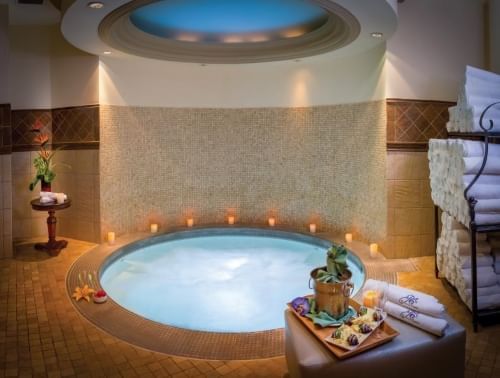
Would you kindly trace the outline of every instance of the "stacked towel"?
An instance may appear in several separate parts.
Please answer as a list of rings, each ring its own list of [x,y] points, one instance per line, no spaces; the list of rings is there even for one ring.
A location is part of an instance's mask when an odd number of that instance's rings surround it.
[[[440,272],[457,290],[464,303],[470,308],[472,307],[472,276],[469,231],[462,225],[445,212],[442,212],[442,229],[440,237],[438,241],[436,253],[438,266]],[[492,252],[492,248],[490,244],[490,239],[493,240],[493,235],[487,237],[486,234],[476,234],[477,244],[477,273],[478,295],[478,305],[479,309],[484,309],[496,307],[500,307],[500,288],[499,279],[500,269],[497,273],[494,268],[496,263],[495,256]],[[500,237],[496,242],[500,244]]]
[[[473,132],[482,131],[480,127],[480,117],[485,108],[491,104],[500,101],[500,75],[472,67],[467,66],[465,72],[465,76],[462,87],[459,93],[456,106],[449,108],[449,121],[446,125],[449,132]],[[487,113],[483,122],[484,126],[488,125],[490,118],[494,124],[493,131],[500,131],[500,108],[493,107]]]
[[[474,178],[481,166],[484,154],[484,143],[479,141],[455,140],[438,140],[432,139],[429,143],[429,155],[431,194],[434,203],[454,217],[461,223],[468,227],[470,222],[469,208],[468,203],[464,196],[464,191]],[[475,220],[478,225],[500,223],[500,145],[489,144],[488,159],[483,173],[468,192],[468,198],[473,197],[478,201],[475,207],[476,216]]]
[[[58,193],[59,194],[63,194],[65,202],[67,199],[67,195],[63,193],[47,192],[41,191],[40,194],[40,203],[45,204],[52,203],[56,202]]]
[[[374,290],[383,291],[381,307],[390,315],[394,317],[438,336],[442,336],[447,325],[446,320],[442,319],[445,311],[444,306],[434,297],[423,293],[398,286],[384,283],[380,281],[370,279],[365,282],[364,290]]]

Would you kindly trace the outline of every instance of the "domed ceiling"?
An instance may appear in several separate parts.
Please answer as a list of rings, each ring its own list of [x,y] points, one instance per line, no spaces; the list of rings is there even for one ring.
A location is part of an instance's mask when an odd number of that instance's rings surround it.
[[[358,15],[353,14],[349,8],[353,2],[322,0],[137,0],[132,1],[116,0],[89,3],[80,0],[76,0],[68,9],[63,18],[62,30],[68,40],[84,50],[94,50],[97,45],[104,49],[132,55],[174,61],[202,63],[249,63],[296,59],[335,51],[351,44],[359,38],[363,28]],[[385,12],[394,14],[387,0],[370,0],[372,7],[376,3],[383,6]],[[372,15],[375,19],[379,17],[380,9]],[[95,43],[95,33],[99,39],[99,43]],[[360,0],[353,3],[368,2]]]

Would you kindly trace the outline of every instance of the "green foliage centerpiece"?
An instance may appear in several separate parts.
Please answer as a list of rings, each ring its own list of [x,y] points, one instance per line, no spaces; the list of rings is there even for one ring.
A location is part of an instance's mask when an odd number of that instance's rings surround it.
[[[315,301],[318,312],[325,312],[335,319],[339,319],[346,315],[349,309],[349,300],[353,287],[351,280],[352,273],[348,268],[347,261],[348,251],[343,245],[333,244],[327,252],[326,266],[314,269],[311,273],[311,278],[314,283]]]
[[[334,282],[342,282],[351,277],[351,273],[348,269],[347,260],[348,250],[342,245],[333,244],[327,252],[327,260],[326,271],[323,269],[319,269],[317,272],[316,279],[323,283]]]
[[[41,191],[51,191],[51,184],[55,177],[55,174],[53,170],[54,165],[52,162],[55,152],[54,150],[49,150],[47,146],[49,139],[48,135],[42,131],[43,124],[38,120],[37,120],[30,131],[36,134],[33,141],[39,146],[38,156],[36,156],[33,162],[36,172],[35,177],[29,186],[30,191],[33,191],[38,182],[41,181]]]

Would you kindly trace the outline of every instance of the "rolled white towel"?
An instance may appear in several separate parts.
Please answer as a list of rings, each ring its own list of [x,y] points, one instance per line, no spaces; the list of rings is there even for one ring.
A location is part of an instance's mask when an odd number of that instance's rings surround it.
[[[478,173],[481,166],[483,162],[483,157],[464,157],[463,162],[464,174],[474,174]],[[496,175],[500,174],[500,157],[496,156],[488,156],[486,164],[483,171],[486,174],[490,174]]]
[[[477,267],[485,267],[492,266],[494,263],[494,259],[492,255],[486,254],[488,255],[477,255],[476,261],[477,263]],[[458,264],[460,268],[464,269],[471,268],[472,263],[471,262],[471,257],[467,256],[460,256],[459,259]],[[500,268],[500,263],[499,266]]]
[[[492,267],[478,267],[477,270],[477,287],[486,287],[494,285],[497,283],[497,276]],[[472,273],[471,269],[462,269],[462,274],[466,289],[472,288]]]
[[[496,308],[500,307],[500,294],[492,294],[494,295],[478,296],[477,300],[478,308],[479,310]]]
[[[383,291],[383,301],[391,301],[405,307],[433,316],[442,316],[445,310],[444,306],[433,296],[424,293],[376,280],[370,279],[365,282],[364,290],[372,290]]]
[[[477,292],[478,296],[487,296],[499,294],[500,295],[500,284],[496,284],[488,287],[478,288]],[[472,298],[472,289],[466,289],[468,298]]]
[[[474,184],[468,192],[468,198],[472,197],[476,199],[500,199],[500,186],[496,184]]]
[[[476,204],[475,207],[475,211],[478,213],[500,213],[500,199],[479,199]]]
[[[444,331],[448,324],[446,320],[439,318],[437,318],[423,314],[399,305],[389,301],[384,303],[384,310],[390,315],[409,324],[429,332],[438,336],[443,336]]]
[[[475,223],[478,225],[484,225],[499,224],[500,222],[500,213],[486,213],[476,212],[475,217]]]

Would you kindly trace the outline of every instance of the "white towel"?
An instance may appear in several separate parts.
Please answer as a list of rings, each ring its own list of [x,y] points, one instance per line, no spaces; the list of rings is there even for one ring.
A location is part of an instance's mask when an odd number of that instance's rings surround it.
[[[41,191],[40,194],[40,202],[44,203],[42,201],[43,198],[48,198],[52,200],[56,200],[56,195],[60,193],[52,192],[47,192]],[[67,195],[63,193],[61,194],[64,194],[64,200],[67,200]]]
[[[464,170],[464,174],[474,174],[478,173],[483,161],[483,157],[463,157]],[[483,170],[484,174],[496,175],[500,174],[500,157],[496,156],[488,156],[486,164]]]
[[[477,287],[486,287],[494,285],[497,283],[497,276],[492,267],[478,267],[477,270]],[[462,269],[462,273],[466,289],[472,288],[472,274],[471,269]]]
[[[477,299],[478,309],[482,310],[485,309],[489,309],[496,308],[500,307],[500,294],[493,294],[495,295],[480,296],[479,295]]]
[[[56,200],[50,197],[46,196],[44,197],[40,197],[40,203],[44,204],[56,202],[54,201]]]
[[[364,290],[374,290],[383,292],[383,301],[391,301],[407,308],[434,316],[442,316],[445,310],[443,305],[433,296],[420,292],[402,287],[386,283],[378,280],[368,279],[365,283]]]
[[[500,286],[499,284],[495,284],[495,285],[487,287],[480,288],[479,287],[477,291],[478,297],[483,296],[500,295]],[[472,298],[472,289],[468,289],[466,290],[467,292],[468,298]]]
[[[446,320],[439,318],[437,318],[420,313],[399,305],[389,301],[384,304],[384,310],[390,315],[409,324],[429,332],[438,336],[443,336],[444,331],[448,324]]]
[[[500,199],[500,185],[492,184],[474,184],[468,192],[468,198],[472,197],[476,199]]]
[[[475,211],[478,213],[500,213],[500,199],[479,199],[476,204],[475,207]]]
[[[475,221],[477,225],[485,225],[500,224],[500,213],[484,213],[476,212],[475,217]]]

